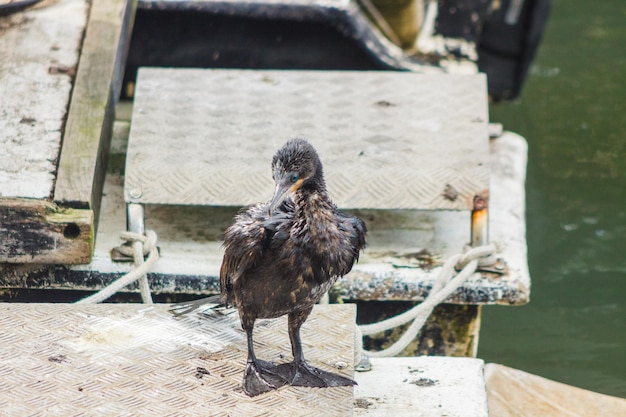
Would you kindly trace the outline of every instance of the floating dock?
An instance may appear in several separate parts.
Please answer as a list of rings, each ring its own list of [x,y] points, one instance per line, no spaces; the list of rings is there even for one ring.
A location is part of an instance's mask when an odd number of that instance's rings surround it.
[[[353,301],[380,311],[378,302],[418,303],[428,295],[445,259],[462,251],[466,243],[497,242],[496,264],[477,271],[436,310],[404,355],[466,356],[462,358],[412,358],[374,359],[371,373],[355,374],[359,387],[308,391],[287,387],[254,403],[237,390],[244,364],[242,336],[235,317],[192,316],[177,320],[166,313],[166,306],[3,304],[0,339],[8,354],[0,358],[0,415],[85,413],[142,415],[192,414],[257,415],[302,414],[303,407],[319,416],[318,402],[338,407],[330,415],[413,415],[486,416],[482,361],[470,357],[476,355],[482,305],[522,305],[529,300],[530,282],[526,260],[524,183],[527,151],[524,139],[510,132],[493,133],[488,120],[486,83],[482,74],[446,74],[447,68],[421,66],[375,35],[350,0],[292,2],[259,1],[245,18],[274,13],[286,20],[305,10],[306,21],[323,19],[331,11],[343,36],[362,42],[388,66],[416,72],[198,69],[142,69],[136,81],[134,101],[118,102],[137,2],[64,0],[0,20],[0,48],[14,58],[0,66],[1,109],[0,146],[10,151],[0,157],[0,285],[9,299],[18,293],[59,291],[72,294],[99,290],[134,267],[112,253],[127,225],[127,205],[145,206],[145,226],[158,232],[161,258],[148,276],[153,294],[206,294],[217,293],[222,233],[241,206],[268,199],[272,190],[269,165],[273,151],[292,136],[306,137],[321,151],[331,195],[342,209],[351,209],[368,223],[369,247],[352,272],[340,280],[332,295],[338,301]],[[316,307],[310,335],[302,335],[311,361],[352,374],[355,308],[334,305]],[[282,362],[290,357],[283,321],[267,322],[268,340],[261,336],[259,352]],[[488,206],[488,214],[478,230],[474,221],[477,197]],[[208,14],[232,2],[203,1],[200,7]],[[315,343],[314,335],[329,332],[342,341]],[[373,335],[374,344],[385,345],[389,335]],[[166,5],[143,1],[144,10]]]

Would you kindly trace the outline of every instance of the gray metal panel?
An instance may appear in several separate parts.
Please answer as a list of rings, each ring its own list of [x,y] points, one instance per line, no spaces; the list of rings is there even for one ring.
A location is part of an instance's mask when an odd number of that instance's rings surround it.
[[[245,334],[241,331],[237,315],[222,316],[214,312],[206,318],[194,313],[177,320],[167,313],[165,305],[132,305],[2,304],[0,308],[0,415],[89,415],[264,416],[319,415],[319,406],[328,411],[328,415],[352,415],[352,387],[317,389],[298,387],[284,387],[277,391],[252,398],[247,397],[240,389],[246,358]],[[301,331],[308,362],[329,370],[341,363],[347,367],[336,372],[352,378],[355,311],[354,306],[317,306]],[[258,322],[255,332],[257,357],[281,363],[291,359],[285,318]]]
[[[273,190],[270,163],[275,150],[292,137],[305,137],[317,148],[323,161],[330,195],[340,207],[386,209],[471,209],[473,196],[488,188],[488,116],[485,77],[481,75],[420,74],[405,72],[289,71],[142,69],[139,74],[127,157],[125,195],[126,201],[150,204],[179,204],[241,206],[269,199]],[[454,200],[443,196],[448,184],[459,193]]]

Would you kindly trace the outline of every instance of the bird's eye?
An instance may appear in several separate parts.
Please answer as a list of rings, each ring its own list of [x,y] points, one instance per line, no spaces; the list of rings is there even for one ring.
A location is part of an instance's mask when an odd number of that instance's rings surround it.
[[[293,174],[291,177],[291,182],[294,183],[298,180],[299,176],[298,174]]]

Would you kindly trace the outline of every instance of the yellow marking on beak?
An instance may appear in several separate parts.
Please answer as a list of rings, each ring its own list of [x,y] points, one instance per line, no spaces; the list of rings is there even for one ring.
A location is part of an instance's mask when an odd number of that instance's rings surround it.
[[[300,187],[302,184],[304,180],[302,179],[298,179],[293,185],[291,188],[291,191],[292,193],[297,191]]]

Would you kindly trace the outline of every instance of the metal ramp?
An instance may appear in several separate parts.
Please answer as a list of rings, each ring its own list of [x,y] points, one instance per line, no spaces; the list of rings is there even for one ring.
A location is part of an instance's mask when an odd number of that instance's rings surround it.
[[[485,76],[479,75],[422,74],[403,72],[291,71],[164,69],[142,68],[139,73],[126,163],[125,198],[128,203],[229,206],[243,206],[269,199],[273,188],[270,167],[272,155],[285,141],[293,137],[307,138],[320,153],[331,197],[341,208],[433,210],[437,209],[472,210],[474,196],[488,191],[488,113]]]
[[[250,398],[241,391],[241,381],[246,361],[245,333],[241,331],[237,314],[225,316],[215,312],[207,315],[193,314],[177,319],[167,312],[167,305],[109,304],[94,305],[50,304],[2,304],[0,308],[0,344],[2,348],[0,359],[0,415],[14,416],[33,415],[65,416],[69,415],[234,416],[318,416],[322,406],[331,415],[352,415],[352,387],[313,390],[300,387],[284,387],[271,394]],[[305,352],[310,362],[353,378],[354,323],[356,309],[351,305],[317,306],[302,329]],[[258,357],[280,363],[291,360],[286,321],[284,317],[276,320],[260,321],[256,328]],[[330,323],[346,323],[340,326]]]
[[[375,359],[371,372],[353,374],[354,325],[329,325],[337,322],[354,323],[355,305],[317,305],[302,329],[307,359],[315,365],[357,379],[358,386],[321,389],[285,386],[272,393],[249,398],[241,390],[241,380],[246,358],[245,335],[240,329],[236,315],[226,316],[213,312],[173,318],[165,305],[111,304],[89,305],[61,304],[24,304],[9,303],[0,305],[0,343],[3,347],[0,357],[0,416],[59,416],[78,415],[101,416],[278,416],[409,416],[438,417],[442,416],[487,417],[487,412],[482,360],[469,358],[424,357]],[[259,321],[256,330],[258,356],[281,363],[290,360],[290,346],[286,329],[286,319]]]

